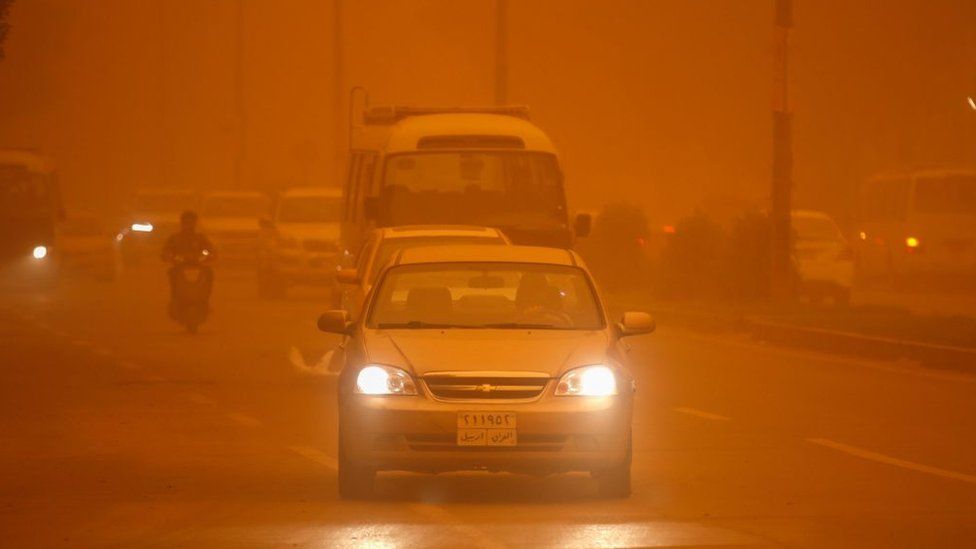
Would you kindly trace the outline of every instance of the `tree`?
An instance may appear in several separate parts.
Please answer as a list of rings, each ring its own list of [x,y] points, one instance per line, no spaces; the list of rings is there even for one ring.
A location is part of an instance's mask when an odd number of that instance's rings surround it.
[[[9,31],[9,24],[7,20],[10,8],[13,4],[15,0],[0,0],[0,60],[4,59],[4,52],[3,45]]]

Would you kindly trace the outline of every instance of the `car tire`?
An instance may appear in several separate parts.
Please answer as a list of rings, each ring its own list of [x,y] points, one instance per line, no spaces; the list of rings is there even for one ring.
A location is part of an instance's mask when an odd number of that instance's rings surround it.
[[[628,435],[626,454],[624,461],[619,465],[592,473],[597,482],[597,489],[598,495],[604,498],[611,498],[616,499],[629,497],[631,493],[631,476],[632,446],[631,435]]]
[[[374,486],[376,473],[373,469],[352,463],[346,456],[344,449],[343,437],[340,429],[339,439],[338,464],[338,490],[340,498],[350,500],[370,499],[374,493]]]

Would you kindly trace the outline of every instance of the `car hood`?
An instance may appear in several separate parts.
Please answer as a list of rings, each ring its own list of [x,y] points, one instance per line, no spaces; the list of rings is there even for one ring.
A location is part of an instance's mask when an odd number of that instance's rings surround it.
[[[340,223],[278,223],[277,225],[277,233],[285,237],[294,238],[300,240],[315,239],[339,241],[340,236]]]
[[[368,330],[364,338],[369,361],[404,368],[419,376],[438,371],[521,371],[540,372],[556,377],[574,367],[605,362],[608,357],[609,338],[604,331],[512,330],[470,330],[449,329],[445,330]]]

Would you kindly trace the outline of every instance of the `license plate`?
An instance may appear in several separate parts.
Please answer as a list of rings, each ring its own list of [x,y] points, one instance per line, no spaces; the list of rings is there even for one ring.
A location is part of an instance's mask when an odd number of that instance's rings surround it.
[[[512,412],[457,412],[457,446],[517,446],[517,423],[516,414]]]
[[[200,278],[201,270],[197,268],[191,268],[183,268],[183,278],[189,282],[196,282]]]

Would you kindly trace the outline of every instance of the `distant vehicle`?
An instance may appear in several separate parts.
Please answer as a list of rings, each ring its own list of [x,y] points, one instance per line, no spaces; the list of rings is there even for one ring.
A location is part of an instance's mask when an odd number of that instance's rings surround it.
[[[113,280],[117,275],[119,262],[117,240],[114,233],[100,217],[90,213],[73,212],[58,226],[58,239],[60,244],[62,267],[64,271],[88,274],[99,280],[108,281]]]
[[[866,276],[883,276],[893,279],[908,275],[929,275],[960,274],[966,276],[976,275],[976,171],[949,171],[943,170],[879,176],[870,179],[861,187],[857,229],[857,254],[859,266]]]
[[[199,327],[206,319],[209,313],[209,300],[211,291],[212,275],[209,270],[210,255],[208,250],[202,250],[198,253],[189,256],[177,255],[169,258],[174,270],[172,275],[173,293],[169,311],[172,318],[184,326],[188,333],[196,333]]]
[[[800,280],[800,292],[814,301],[819,301],[824,298],[831,298],[837,306],[849,304],[854,278],[854,254],[852,248],[833,219],[825,213],[817,211],[794,210],[791,219],[794,236],[794,257]]]
[[[341,270],[338,274],[339,282],[345,285],[343,289],[343,307],[354,317],[358,317],[363,302],[381,270],[395,254],[404,249],[423,246],[448,245],[510,244],[508,238],[497,228],[457,225],[416,225],[375,229],[367,238],[361,249],[355,256],[357,261],[355,267]]]
[[[130,264],[137,263],[146,257],[156,257],[166,237],[178,230],[180,213],[187,210],[196,210],[199,205],[199,197],[194,191],[183,189],[156,188],[154,189],[141,189],[135,193],[127,207],[125,222],[118,235],[122,257],[125,263]]]
[[[372,228],[419,224],[470,224],[498,227],[515,243],[571,248],[576,236],[584,236],[589,232],[590,216],[580,214],[571,226],[566,204],[563,176],[555,148],[546,134],[528,120],[528,109],[523,107],[439,108],[383,107],[365,110],[362,126],[353,126],[343,222],[343,241],[347,250],[356,250]]]
[[[631,422],[634,385],[624,337],[652,332],[655,323],[647,313],[626,312],[619,323],[610,323],[587,269],[575,252],[562,249],[501,246],[443,246],[405,249],[382,271],[361,318],[352,321],[345,310],[328,311],[319,318],[319,329],[344,336],[344,342],[333,352],[330,368],[339,370],[338,484],[341,498],[369,497],[377,470],[432,472],[477,469],[543,474],[581,470],[594,475],[601,495],[621,498],[630,494]]]
[[[340,299],[340,289],[336,280],[336,275],[340,262],[340,224],[342,213],[342,190],[337,188],[308,187],[288,189],[281,194],[274,209],[273,218],[261,220],[262,232],[257,274],[259,294],[264,297],[283,297],[291,285],[323,285],[332,288],[332,300],[336,305]]]
[[[27,281],[50,283],[56,281],[60,256],[56,236],[56,225],[64,216],[56,170],[50,160],[35,153],[17,150],[0,150],[0,271],[7,275],[25,277]]]
[[[258,192],[238,191],[213,192],[204,197],[200,212],[200,221],[202,228],[212,240],[216,248],[220,250],[222,264],[232,263],[245,264],[249,263],[253,265],[257,260],[260,232],[260,219],[269,217],[271,210],[271,201],[268,196]]]

